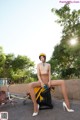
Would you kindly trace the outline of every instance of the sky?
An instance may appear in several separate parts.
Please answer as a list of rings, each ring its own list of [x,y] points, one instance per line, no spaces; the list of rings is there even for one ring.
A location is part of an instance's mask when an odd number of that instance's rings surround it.
[[[34,61],[36,65],[39,61],[38,57],[40,53],[45,53],[47,56],[47,60],[49,60],[51,56],[55,46],[60,43],[61,32],[62,28],[54,21],[57,19],[56,15],[51,12],[52,7],[53,8],[57,8],[58,9],[63,6],[65,5],[64,0],[61,0],[62,2],[59,0],[0,0],[0,46],[2,46],[4,51],[4,53],[8,54],[11,53],[15,54],[15,56],[20,55],[24,55],[28,56],[32,61]],[[72,10],[74,9],[78,10],[80,5],[80,1],[79,0],[75,0],[79,2],[75,4],[73,0],[71,0],[72,4],[71,2],[70,7]]]

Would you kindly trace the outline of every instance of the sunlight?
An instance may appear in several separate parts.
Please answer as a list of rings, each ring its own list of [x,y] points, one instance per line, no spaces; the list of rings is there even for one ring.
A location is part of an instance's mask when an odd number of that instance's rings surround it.
[[[71,39],[69,43],[71,43],[69,44],[73,46],[76,45],[78,41],[75,39]]]

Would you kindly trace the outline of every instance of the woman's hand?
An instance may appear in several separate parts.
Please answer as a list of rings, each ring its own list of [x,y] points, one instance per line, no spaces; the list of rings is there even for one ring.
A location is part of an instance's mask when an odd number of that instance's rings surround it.
[[[50,89],[51,85],[51,81],[48,82],[48,86]]]
[[[42,87],[44,87],[44,83],[41,81],[40,80],[41,86]]]

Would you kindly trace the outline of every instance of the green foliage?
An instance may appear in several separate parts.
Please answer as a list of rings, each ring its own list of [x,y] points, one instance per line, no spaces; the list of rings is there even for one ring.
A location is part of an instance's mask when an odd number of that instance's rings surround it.
[[[54,9],[50,10],[58,16],[58,20],[55,21],[63,27],[62,33],[61,42],[59,45],[55,46],[55,48],[52,54],[52,56],[49,62],[51,63],[52,68],[51,70],[53,75],[56,74],[57,74],[57,77],[64,78],[70,78],[75,77],[80,78],[80,71],[79,73],[80,69],[80,10],[76,11],[76,10],[71,11],[69,7],[69,4],[64,5],[62,8],[59,9],[56,9],[52,8]],[[70,45],[69,41],[71,40],[69,39],[73,39],[71,38],[77,39],[78,42],[76,43],[79,43],[74,46]]]
[[[34,82],[34,78],[30,77],[30,78],[25,80],[24,83],[27,83]]]
[[[21,56],[19,55],[13,60],[12,65],[13,69],[17,70],[18,69],[24,69],[29,68],[34,66],[34,63],[31,61],[30,60],[28,57],[24,56]]]
[[[0,67],[2,67],[4,65],[6,58],[5,54],[3,53],[3,49],[0,45]]]
[[[8,78],[15,82],[16,83],[20,82],[24,82],[26,80],[28,82],[35,80],[34,79],[33,74],[34,70],[33,72],[34,66],[34,62],[30,60],[27,56],[23,56],[19,55],[16,57],[15,58],[14,54],[7,54],[7,56],[4,52],[3,54],[3,50],[1,46],[0,48],[0,77],[3,78]]]
[[[71,11],[69,7],[69,4],[67,4],[65,5],[59,9],[52,9],[51,11],[55,13],[59,18],[59,19],[55,21],[60,24],[62,26],[63,26],[62,36],[64,39],[65,36],[69,38],[69,37],[73,36],[72,37],[76,35],[79,35],[80,31],[80,10],[76,11],[76,10]]]

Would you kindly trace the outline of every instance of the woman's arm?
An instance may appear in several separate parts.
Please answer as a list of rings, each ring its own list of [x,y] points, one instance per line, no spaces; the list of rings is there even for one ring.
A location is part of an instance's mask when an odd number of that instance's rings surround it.
[[[37,75],[39,81],[40,81],[42,88],[44,85],[44,84],[42,80],[41,79],[40,74],[39,63],[37,66]]]
[[[40,72],[39,67],[39,63],[37,66],[37,76],[39,81],[41,82]]]
[[[49,87],[50,87],[51,75],[51,65],[49,63],[49,83],[48,81],[49,85],[48,83]]]

